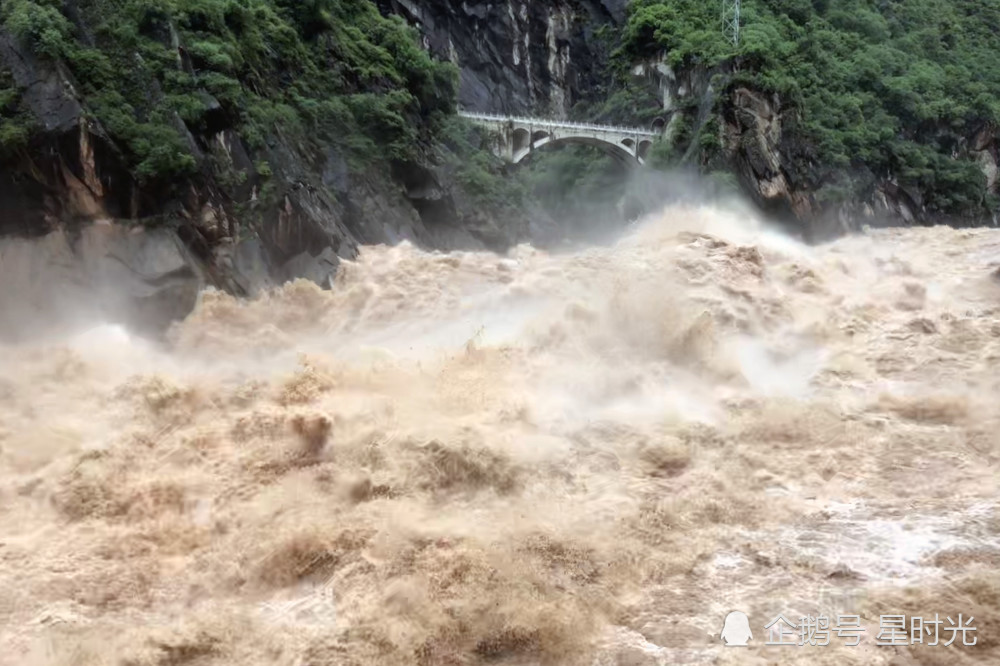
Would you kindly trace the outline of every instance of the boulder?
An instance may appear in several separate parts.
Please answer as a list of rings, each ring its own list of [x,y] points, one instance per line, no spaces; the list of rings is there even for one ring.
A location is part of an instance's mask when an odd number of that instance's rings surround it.
[[[60,229],[40,238],[7,238],[0,241],[0,338],[10,340],[42,337],[51,332],[72,330],[101,323],[119,323],[137,332],[157,336],[192,310],[203,282],[197,265],[175,233],[167,230],[130,229],[117,225],[104,223],[88,225],[72,233]]]

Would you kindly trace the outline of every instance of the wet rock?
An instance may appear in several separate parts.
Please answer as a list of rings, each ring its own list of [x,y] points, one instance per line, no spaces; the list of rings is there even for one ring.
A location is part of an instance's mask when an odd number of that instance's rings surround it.
[[[10,339],[44,336],[50,329],[75,328],[106,322],[123,324],[138,332],[157,335],[166,330],[170,323],[186,316],[193,309],[203,280],[193,259],[175,233],[167,230],[130,229],[106,223],[87,226],[74,235],[59,230],[39,239],[7,239],[0,242],[0,305],[0,337]]]
[[[250,238],[237,243],[232,254],[232,274],[243,293],[249,296],[254,296],[264,289],[274,285],[268,266],[268,261],[261,243],[257,238]]]
[[[741,181],[749,188],[754,199],[767,210],[808,220],[815,212],[813,204],[805,189],[807,174],[791,168],[792,163],[806,162],[809,158],[807,147],[794,141],[792,132],[787,131],[786,111],[777,95],[768,95],[743,87],[734,90],[726,105],[723,121],[726,149],[740,176]]]
[[[286,279],[290,280],[300,278],[310,280],[328,290],[332,285],[332,281],[339,265],[339,259],[331,248],[326,248],[315,257],[305,252],[298,255],[284,265],[283,269]]]

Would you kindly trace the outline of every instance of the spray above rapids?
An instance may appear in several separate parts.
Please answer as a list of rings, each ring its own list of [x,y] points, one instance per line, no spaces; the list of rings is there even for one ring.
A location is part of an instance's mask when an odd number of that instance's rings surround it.
[[[0,664],[642,664],[731,663],[718,635],[728,612],[740,607],[755,629],[768,614],[852,611],[867,617],[905,602],[884,585],[920,585],[929,612],[997,615],[1000,605],[991,595],[1000,529],[996,513],[1000,378],[1000,291],[984,269],[1000,255],[1000,233],[939,228],[876,231],[809,249],[736,214],[694,206],[667,209],[609,245],[554,255],[523,246],[508,254],[423,252],[409,245],[365,248],[356,261],[343,263],[332,291],[297,281],[248,302],[207,290],[192,315],[169,332],[167,345],[154,345],[115,327],[97,327],[63,343],[0,347]],[[783,652],[779,663],[843,664],[860,652]],[[996,648],[986,644],[968,658],[994,664]],[[866,641],[864,663],[890,663]],[[771,659],[759,639],[748,648],[753,658]]]

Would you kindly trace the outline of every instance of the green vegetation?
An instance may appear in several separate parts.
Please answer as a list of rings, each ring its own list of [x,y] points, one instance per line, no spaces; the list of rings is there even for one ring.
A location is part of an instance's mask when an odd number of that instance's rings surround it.
[[[420,48],[414,32],[400,18],[382,16],[372,0],[73,0],[1,0],[0,24],[42,58],[64,62],[92,114],[122,149],[135,176],[168,184],[210,167],[221,184],[236,187],[247,178],[209,148],[206,162],[197,164],[193,137],[203,140],[221,129],[235,129],[252,149],[262,149],[277,136],[305,146],[335,145],[355,168],[380,158],[412,160],[449,134],[452,166],[460,183],[478,200],[491,205],[518,205],[530,190],[550,200],[561,186],[590,186],[606,178],[600,158],[587,151],[563,151],[528,180],[503,178],[504,172],[481,147],[484,137],[454,117],[457,75],[452,65],[435,61]],[[615,80],[598,102],[576,107],[573,116],[593,121],[648,123],[661,112],[657,91],[632,80],[627,71],[634,63],[663,57],[672,68],[716,74],[716,91],[740,84],[778,94],[801,113],[795,132],[815,149],[819,164],[827,168],[818,197],[831,203],[854,195],[889,173],[920,190],[930,211],[966,212],[998,201],[985,193],[983,172],[968,156],[968,141],[979,128],[1000,119],[1000,0],[745,0],[741,44],[736,48],[722,37],[718,4],[701,0],[631,0],[627,22],[620,31],[601,29],[595,35],[612,49]],[[669,139],[656,142],[649,156],[650,165],[666,167],[695,152],[706,171],[720,166],[711,158],[721,150],[717,113],[700,125],[694,106],[688,106],[671,122]],[[0,70],[0,157],[24,148],[36,129],[9,74]],[[272,168],[259,160],[258,174],[267,180]],[[558,209],[569,202],[549,200]]]
[[[17,87],[9,71],[0,67],[0,158],[15,152],[26,144],[29,138],[31,127],[31,119],[21,105],[21,92]]]
[[[526,188],[555,218],[564,222],[578,225],[597,220],[606,220],[617,202],[625,195],[627,186],[624,169],[599,149],[591,146],[569,144],[540,151],[532,159],[529,166],[517,173]]]
[[[1000,120],[1000,0],[750,0],[744,2],[742,38],[738,50],[721,37],[719,6],[696,0],[633,0],[617,54],[619,66],[664,54],[673,67],[722,68],[732,72],[730,84],[749,84],[766,92],[776,92],[802,112],[801,133],[816,148],[822,164],[846,171],[863,167],[876,174],[892,173],[923,190],[929,210],[960,213],[985,203],[984,176],[972,161],[960,157],[964,144],[978,128]],[[710,131],[695,137],[705,149],[714,149]],[[849,196],[851,188],[829,189],[826,196]]]
[[[585,122],[618,122],[631,125],[648,123],[662,114],[661,101],[648,86],[630,85],[626,84],[608,91],[597,103],[578,102],[570,113],[573,117]],[[616,77],[627,81],[627,77],[620,76]]]
[[[529,195],[526,185],[518,178],[512,178],[505,172],[511,167],[502,167],[497,159],[486,147],[492,139],[487,131],[458,116],[452,116],[446,120],[442,135],[447,148],[446,161],[454,173],[456,182],[477,202],[495,209],[517,208],[523,205]]]
[[[662,136],[655,139],[652,146],[647,154],[646,163],[651,168],[662,170],[666,170],[676,163],[678,157],[677,152],[678,144],[673,140]]]
[[[275,133],[340,145],[357,165],[378,156],[412,159],[454,108],[457,75],[452,65],[434,61],[419,47],[413,30],[397,17],[384,18],[370,0],[78,0],[80,26],[75,24],[60,0],[2,0],[0,20],[11,33],[28,43],[39,56],[64,62],[79,83],[88,108],[126,152],[135,174],[144,179],[189,175],[197,168],[186,134],[233,126],[252,147],[262,147]],[[9,134],[7,112],[4,106],[3,138]],[[8,101],[0,81],[0,102]]]
[[[630,14],[622,35],[622,43],[617,55],[628,57],[629,61],[648,57],[652,54],[665,53],[669,64],[675,67],[689,67],[694,65],[715,66],[731,55],[731,45],[724,40],[721,31],[720,4],[701,0],[633,0],[630,5]]]

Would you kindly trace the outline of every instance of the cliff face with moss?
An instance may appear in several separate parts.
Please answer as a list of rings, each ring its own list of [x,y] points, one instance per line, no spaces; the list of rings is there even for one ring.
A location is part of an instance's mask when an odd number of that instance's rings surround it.
[[[63,238],[52,246],[86,264],[91,254],[126,263],[138,283],[128,289],[144,293],[167,275],[187,274],[191,285],[209,283],[242,294],[300,275],[326,284],[340,259],[354,257],[359,244],[410,241],[429,247],[499,248],[548,233],[543,213],[527,214],[517,192],[508,192],[499,166],[482,155],[475,132],[454,117],[459,74],[452,63],[432,58],[403,19],[382,14],[369,0],[4,0],[0,14],[0,235],[35,236],[55,234]],[[155,256],[173,259],[152,263],[129,237],[151,237]],[[88,226],[96,221],[129,231],[93,235]]]
[[[864,222],[982,224],[995,223],[999,206],[997,125],[1000,118],[1000,5],[990,0],[844,1],[769,0],[745,5],[740,43],[736,46],[722,39],[716,7],[692,1],[633,0],[616,49],[620,96],[640,98],[651,85],[662,90],[661,103],[671,125],[665,163],[694,163],[704,170],[728,170],[738,175],[745,191],[769,210],[821,235]],[[638,64],[639,79],[629,77],[626,68]]]

